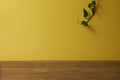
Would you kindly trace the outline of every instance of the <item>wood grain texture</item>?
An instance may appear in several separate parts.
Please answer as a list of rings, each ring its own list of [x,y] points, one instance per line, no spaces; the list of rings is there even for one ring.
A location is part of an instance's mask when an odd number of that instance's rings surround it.
[[[0,64],[0,80],[120,80],[120,61],[1,61]]]

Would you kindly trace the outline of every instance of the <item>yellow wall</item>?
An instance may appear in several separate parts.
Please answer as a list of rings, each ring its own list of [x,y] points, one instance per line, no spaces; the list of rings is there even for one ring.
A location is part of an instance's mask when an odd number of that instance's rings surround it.
[[[91,0],[0,0],[0,60],[120,60],[120,10],[119,12],[120,4],[120,0],[97,0],[98,2],[97,13],[95,17],[91,20],[90,24],[94,31],[92,31],[88,28],[84,28],[84,26],[78,24],[77,21],[78,19],[82,20],[82,8],[86,7],[88,3]]]

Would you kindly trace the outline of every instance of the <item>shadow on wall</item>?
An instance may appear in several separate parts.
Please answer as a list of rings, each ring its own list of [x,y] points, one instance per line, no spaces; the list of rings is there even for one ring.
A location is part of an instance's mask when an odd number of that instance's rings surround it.
[[[97,0],[96,11],[96,15],[97,13],[98,18],[100,18],[103,12],[103,7],[102,6],[103,0]]]

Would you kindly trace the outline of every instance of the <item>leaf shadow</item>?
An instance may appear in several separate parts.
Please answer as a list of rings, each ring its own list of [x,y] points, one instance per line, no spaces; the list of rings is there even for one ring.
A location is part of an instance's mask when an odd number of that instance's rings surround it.
[[[102,4],[102,0],[97,0],[96,10],[96,14],[98,15],[99,19],[100,17],[103,12]]]
[[[92,26],[89,25],[87,28],[87,30],[91,31],[92,33],[96,34],[96,29]]]

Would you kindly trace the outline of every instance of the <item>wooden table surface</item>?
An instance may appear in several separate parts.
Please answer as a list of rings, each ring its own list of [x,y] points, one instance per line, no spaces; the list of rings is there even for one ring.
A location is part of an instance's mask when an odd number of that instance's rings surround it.
[[[120,80],[120,61],[1,61],[0,64],[0,80]]]

